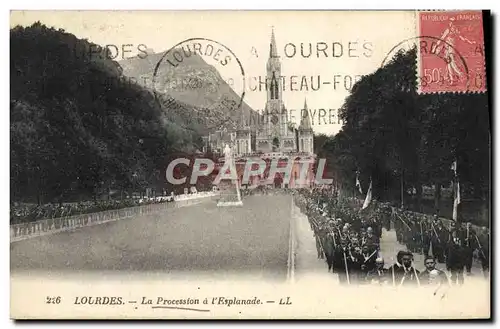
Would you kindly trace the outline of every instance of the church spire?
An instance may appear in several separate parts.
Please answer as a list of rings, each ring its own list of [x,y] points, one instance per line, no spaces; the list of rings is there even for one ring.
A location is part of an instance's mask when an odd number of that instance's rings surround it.
[[[281,65],[277,50],[276,41],[273,26],[271,37],[269,57],[267,61],[266,87],[267,91],[267,97],[268,101],[278,101],[278,102],[273,110],[276,112],[281,112],[281,90],[282,86],[281,77]]]
[[[270,44],[270,53],[269,57],[272,58],[277,58],[280,56],[278,56],[276,43],[274,31],[274,27],[272,27],[271,41]]]
[[[300,130],[311,130],[311,123],[307,104],[307,100],[305,98],[304,105],[304,109],[302,110],[301,117],[301,121],[299,127]]]

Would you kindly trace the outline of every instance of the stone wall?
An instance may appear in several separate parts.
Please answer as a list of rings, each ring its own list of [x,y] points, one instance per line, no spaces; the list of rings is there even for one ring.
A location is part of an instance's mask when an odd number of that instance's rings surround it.
[[[217,195],[213,192],[200,192],[195,194],[181,195],[174,197],[175,202],[166,202],[106,211],[95,213],[83,214],[65,217],[41,220],[33,222],[10,225],[10,241],[13,242],[27,239],[39,236],[47,235],[65,231],[69,231],[78,228],[96,225],[118,220],[161,212],[173,208],[188,206],[211,200]]]

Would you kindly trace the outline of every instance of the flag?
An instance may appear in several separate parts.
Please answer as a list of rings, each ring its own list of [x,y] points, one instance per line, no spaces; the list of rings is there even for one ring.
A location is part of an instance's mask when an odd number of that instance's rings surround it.
[[[362,209],[364,209],[368,207],[371,201],[372,197],[372,181],[370,177],[370,183],[369,187],[364,203],[362,207]]]
[[[457,162],[456,160],[452,163],[451,170],[453,170],[456,177],[457,173]]]
[[[453,216],[453,220],[456,221],[457,221],[458,215],[458,205],[459,205],[461,201],[460,192],[460,185],[458,179],[457,179],[455,184],[453,185],[455,186],[454,191],[454,197]]]
[[[363,194],[361,185],[359,179],[359,172],[356,172],[356,181],[355,185],[357,189],[358,187],[359,192],[362,194]]]
[[[458,206],[461,202],[460,189],[460,185],[457,173],[457,163],[456,159],[453,163],[451,168],[454,172],[454,176],[455,178],[453,186],[454,186],[454,197],[453,214],[452,216],[454,221],[457,221],[458,217]]]

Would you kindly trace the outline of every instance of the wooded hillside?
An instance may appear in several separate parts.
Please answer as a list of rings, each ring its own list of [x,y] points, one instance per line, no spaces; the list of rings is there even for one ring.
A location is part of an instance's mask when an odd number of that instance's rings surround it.
[[[10,74],[11,97],[10,106],[11,164],[11,201],[49,202],[70,201],[92,197],[109,190],[133,189],[149,184],[157,178],[163,165],[165,155],[172,151],[195,150],[201,141],[195,130],[180,127],[189,127],[189,122],[180,124],[170,118],[161,110],[152,93],[123,78],[121,66],[103,53],[95,53],[98,46],[59,29],[48,28],[38,22],[29,27],[16,27],[10,30]],[[168,106],[182,111],[184,105],[171,101]]]

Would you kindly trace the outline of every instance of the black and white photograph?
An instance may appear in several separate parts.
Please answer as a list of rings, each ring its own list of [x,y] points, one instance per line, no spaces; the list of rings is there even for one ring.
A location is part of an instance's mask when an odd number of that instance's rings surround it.
[[[491,315],[491,245],[492,151],[490,82],[490,13],[476,10],[330,11],[33,11],[10,11],[10,314],[12,319],[449,319],[489,319]]]

